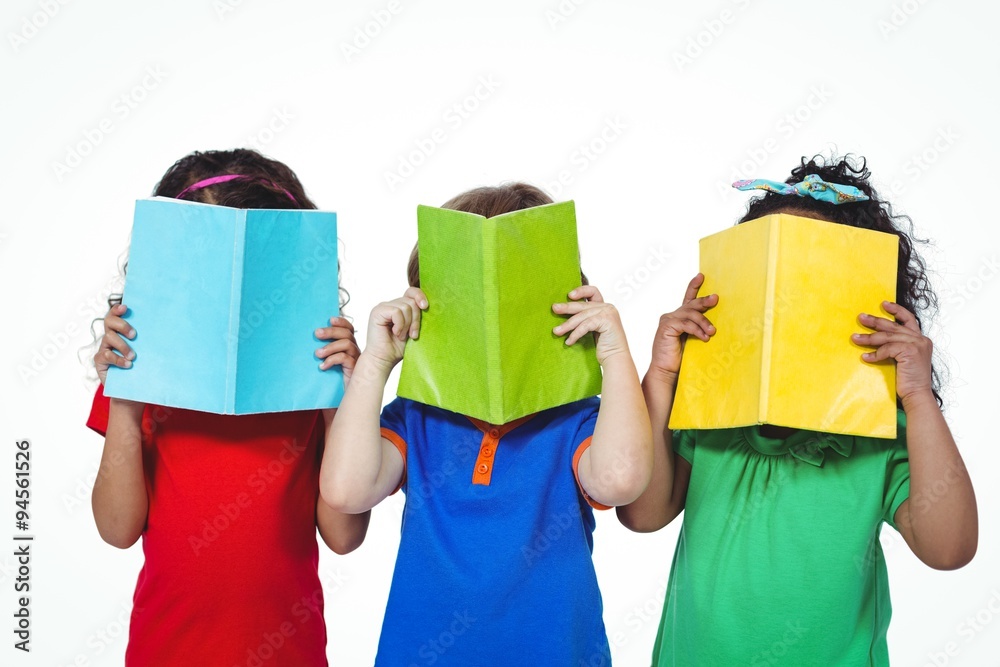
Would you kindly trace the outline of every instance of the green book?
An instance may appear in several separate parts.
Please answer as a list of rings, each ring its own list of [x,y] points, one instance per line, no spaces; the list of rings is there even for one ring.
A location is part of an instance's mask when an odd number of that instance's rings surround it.
[[[418,206],[418,237],[421,287],[428,297],[429,307],[423,314],[419,338],[407,342],[397,395],[496,424],[504,424],[533,413],[599,394],[602,378],[591,334],[571,346],[551,330],[566,319],[551,312],[552,303],[568,301],[568,293],[581,282],[574,202],[570,201],[516,211],[491,218],[464,212],[424,206]]]

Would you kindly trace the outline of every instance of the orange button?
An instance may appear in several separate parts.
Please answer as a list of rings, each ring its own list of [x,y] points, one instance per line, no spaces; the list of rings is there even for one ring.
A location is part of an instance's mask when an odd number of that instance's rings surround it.
[[[493,451],[492,449],[488,447],[484,447],[481,452],[481,454],[484,458],[488,458],[492,456],[493,455]]]
[[[483,463],[477,466],[477,472],[480,474],[484,474],[488,472],[489,471],[489,467],[487,464]]]
[[[494,428],[489,431],[489,435],[493,438],[499,438],[500,434],[499,430],[495,428]]]

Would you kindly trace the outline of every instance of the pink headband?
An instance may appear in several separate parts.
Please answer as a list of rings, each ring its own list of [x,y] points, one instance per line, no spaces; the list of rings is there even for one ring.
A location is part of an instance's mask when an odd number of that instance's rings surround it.
[[[192,184],[180,192],[175,198],[182,199],[191,192],[214,185],[235,180],[255,180],[270,185],[284,193],[292,202],[298,205],[298,203],[289,191],[266,178],[237,174],[226,174],[207,178]]]

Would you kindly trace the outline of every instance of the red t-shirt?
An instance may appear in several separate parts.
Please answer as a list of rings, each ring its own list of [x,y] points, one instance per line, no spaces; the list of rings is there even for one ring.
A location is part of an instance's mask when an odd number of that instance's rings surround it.
[[[136,588],[125,664],[131,667],[210,665],[214,667],[309,667],[327,664],[322,588],[318,576],[316,509],[323,423],[319,411],[230,416],[147,405],[143,419],[143,460],[150,509],[141,540],[145,559]],[[98,388],[87,425],[102,435],[106,433],[110,402]]]

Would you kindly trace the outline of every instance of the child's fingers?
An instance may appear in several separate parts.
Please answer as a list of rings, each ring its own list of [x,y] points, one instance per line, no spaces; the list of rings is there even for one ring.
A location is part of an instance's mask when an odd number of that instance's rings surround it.
[[[340,366],[345,369],[354,369],[357,359],[345,352],[339,352],[324,359],[320,364],[320,370],[327,370],[335,366]]]
[[[664,323],[665,337],[669,338],[684,333],[691,335],[703,341],[707,342],[710,338],[715,333],[715,329],[707,319],[702,316],[702,321],[691,318],[673,318]]]
[[[684,304],[683,308],[692,308],[700,312],[704,312],[716,306],[719,299],[718,294],[711,294],[703,297],[695,298],[690,300]]]
[[[606,322],[605,318],[591,314],[584,314],[585,318],[574,328],[567,337],[565,343],[567,345],[572,345],[587,334],[595,331],[599,331]]]
[[[568,293],[568,297],[573,300],[585,300],[598,303],[604,303],[603,297],[597,287],[592,285],[584,285],[574,289]]]
[[[889,332],[898,331],[905,328],[902,324],[885,318],[865,313],[861,313],[857,320],[864,326],[877,331]]]
[[[414,287],[410,286],[404,293],[404,297],[412,299],[419,309],[423,310],[427,309],[429,304],[425,293],[418,287]]]
[[[108,366],[116,366],[125,369],[132,367],[132,361],[124,357],[112,350],[105,348],[99,352],[95,357],[95,366],[99,363]]]
[[[875,363],[884,361],[890,358],[894,359],[904,351],[906,347],[906,343],[893,342],[878,347],[875,351],[862,354],[862,359],[870,363]]]
[[[101,340],[101,348],[117,350],[124,358],[130,360],[135,358],[135,355],[128,343],[117,333],[108,331],[104,334]]]
[[[562,323],[553,328],[553,333],[558,336],[562,336],[572,331],[584,321],[592,316],[596,311],[592,308],[578,312]]]
[[[353,340],[355,334],[353,327],[335,326],[317,328],[314,332],[315,337],[321,340],[340,339],[349,339]]]
[[[894,316],[896,322],[915,332],[920,332],[920,327],[916,316],[904,307],[891,301],[883,301],[882,306],[887,312]]]
[[[418,338],[420,335],[420,319],[423,315],[423,308],[421,308],[419,300],[413,300],[407,297],[411,304],[409,308],[406,335],[412,338]],[[421,291],[414,286],[409,289]],[[422,291],[418,298],[422,298]],[[403,340],[407,340],[404,336]],[[425,305],[428,302],[424,301]]]
[[[408,334],[410,323],[410,305],[405,304],[397,304],[392,310],[390,316],[392,325],[391,330],[394,337],[401,341],[405,341]]]
[[[347,352],[356,347],[354,341],[346,339],[340,339],[327,344],[317,349],[314,354],[318,358],[324,359],[335,353]]]
[[[105,331],[113,331],[120,334],[126,338],[133,339],[135,335],[135,331],[128,322],[118,315],[109,314],[104,317],[104,323]]]
[[[888,332],[880,331],[873,333],[857,333],[852,335],[852,338],[857,344],[865,346],[878,347],[890,342],[909,343],[916,343],[920,339],[907,329],[903,329],[898,331]]]
[[[699,272],[688,284],[682,303],[682,305],[686,304],[696,298],[699,290],[704,281],[704,274]]]
[[[587,301],[573,301],[571,302],[561,302],[553,304],[552,309],[556,314],[565,315],[573,315],[584,311],[602,306],[601,302]]]
[[[329,319],[329,323],[331,326],[347,328],[354,332],[355,329],[353,323],[345,317],[341,316],[336,316]]]

